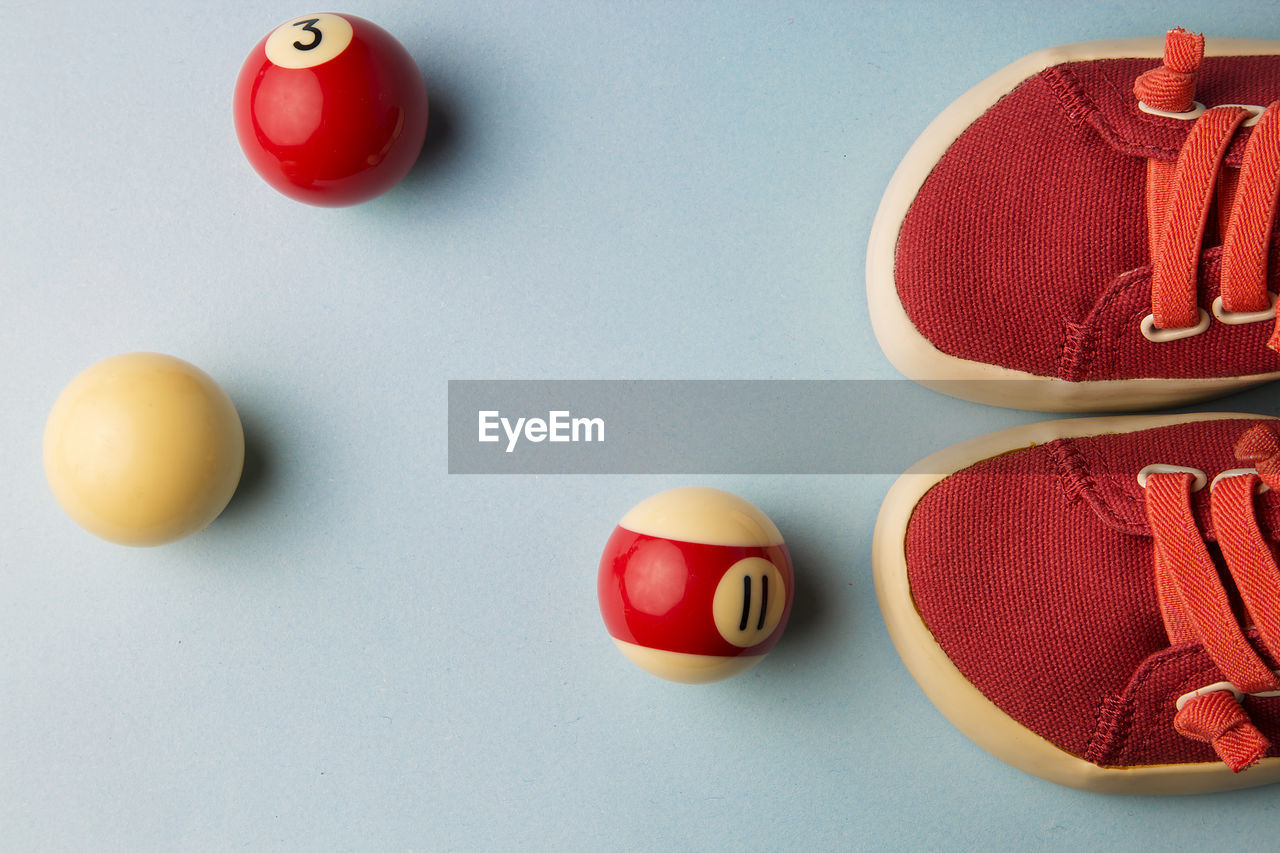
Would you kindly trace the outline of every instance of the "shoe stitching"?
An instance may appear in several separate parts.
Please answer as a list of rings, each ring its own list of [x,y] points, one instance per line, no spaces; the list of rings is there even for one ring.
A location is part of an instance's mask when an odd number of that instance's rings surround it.
[[[1098,345],[1098,338],[1103,329],[1102,318],[1112,303],[1127,295],[1130,288],[1141,285],[1144,278],[1149,279],[1150,267],[1146,266],[1118,274],[1114,282],[1098,300],[1079,324],[1081,340],[1087,341],[1087,346],[1080,350],[1078,359],[1072,360],[1071,354],[1064,350],[1062,361],[1065,366],[1060,369],[1060,377],[1068,381],[1078,381],[1086,375],[1099,349],[1110,356],[1111,362],[1108,366],[1114,374],[1117,347],[1103,348]]]
[[[1072,79],[1067,78],[1074,78],[1063,64],[1045,69],[1039,74],[1047,83],[1052,91],[1058,98],[1069,122],[1076,125],[1087,123],[1089,114],[1098,112],[1097,106],[1079,84]]]
[[[1070,504],[1086,501],[1085,490],[1094,486],[1091,476],[1079,450],[1066,439],[1056,439],[1046,445],[1052,463],[1055,467],[1061,492]]]
[[[1117,731],[1124,722],[1125,713],[1131,714],[1131,707],[1124,700],[1121,694],[1110,694],[1103,697],[1095,714],[1095,726],[1084,751],[1080,756],[1083,760],[1101,767],[1112,751],[1107,748],[1116,742]]]
[[[1162,155],[1167,158],[1176,156],[1176,149],[1150,144],[1128,138],[1101,109],[1096,102],[1084,89],[1083,82],[1065,64],[1048,68],[1041,72],[1060,99],[1069,118],[1078,123],[1073,117],[1073,106],[1081,111],[1076,114],[1106,138],[1130,152],[1149,152],[1153,155]],[[1154,129],[1171,130],[1168,126],[1135,109],[1134,117]],[[1119,89],[1114,82],[1104,76],[1104,81],[1114,89],[1119,97]],[[1055,83],[1054,77],[1062,77],[1060,85]]]
[[[1133,698],[1142,690],[1146,682],[1169,666],[1177,663],[1189,656],[1198,656],[1204,649],[1197,645],[1167,655],[1151,664],[1120,692],[1103,698],[1095,715],[1095,726],[1082,759],[1098,766],[1130,766],[1112,763],[1128,745],[1137,706]],[[1220,675],[1215,666],[1205,665],[1185,677],[1169,692],[1176,695],[1202,686]],[[1170,726],[1173,714],[1170,706],[1159,711],[1161,716],[1169,718]],[[1212,750],[1206,745],[1207,752],[1204,763],[1213,763]],[[1257,635],[1252,629],[1247,635],[1252,639]]]
[[[1150,535],[1150,528],[1146,521],[1144,500],[1141,494],[1132,492],[1120,487],[1104,492],[1104,487],[1092,473],[1090,461],[1073,439],[1060,438],[1041,445],[1047,450],[1057,478],[1059,490],[1070,505],[1083,500],[1093,508],[1108,527],[1123,533],[1145,536]],[[1257,507],[1258,517],[1270,542],[1280,540],[1280,528],[1280,500],[1262,500]],[[1218,541],[1211,519],[1205,518],[1202,522],[1202,529],[1211,541]]]
[[[1079,323],[1063,318],[1063,339],[1057,372],[1058,378],[1068,381],[1075,381],[1087,372],[1088,364],[1092,362],[1095,350],[1095,334],[1086,322]]]
[[[1124,331],[1135,329],[1150,310],[1145,299],[1125,315],[1117,316],[1114,321],[1108,322],[1107,313],[1115,304],[1131,297],[1134,288],[1149,288],[1151,279],[1152,268],[1149,264],[1119,274],[1115,281],[1099,299],[1080,323],[1083,330],[1077,334],[1089,344],[1073,362],[1072,352],[1064,350],[1060,357],[1059,377],[1067,381],[1084,381],[1090,375],[1116,376],[1122,351],[1119,344]],[[1198,279],[1203,282],[1213,281],[1216,286],[1222,263],[1222,246],[1214,246],[1204,250],[1201,255]],[[1245,334],[1252,326],[1229,327],[1228,332],[1238,328],[1237,334]],[[1206,286],[1205,294],[1217,295],[1221,290]],[[1280,257],[1276,250],[1280,243],[1278,238],[1273,244],[1272,257]],[[1106,361],[1097,363],[1099,353]],[[1117,345],[1103,346],[1107,340]]]
[[[1175,127],[1171,127],[1168,120],[1145,112],[1138,108],[1137,102],[1132,95],[1132,80],[1128,79],[1123,83],[1104,72],[1102,78],[1106,85],[1110,87],[1127,118],[1141,123],[1152,129],[1168,132],[1175,131]],[[1160,146],[1153,146],[1126,139],[1127,144],[1139,149],[1159,151],[1175,158],[1179,149]],[[1117,129],[1116,133],[1118,138],[1125,139]]]
[[[1065,63],[1044,69],[1039,73],[1058,97],[1067,117],[1073,124],[1088,123],[1111,143],[1136,156],[1148,156],[1175,159],[1180,147],[1146,143],[1131,136],[1111,119],[1087,90],[1083,81],[1069,66],[1077,63]],[[1125,83],[1103,73],[1100,79],[1113,95],[1129,123],[1138,123],[1153,131],[1164,133],[1181,133],[1181,128],[1170,124],[1171,120],[1148,114],[1138,109]],[[1243,149],[1252,132],[1251,127],[1238,130],[1227,150],[1224,162],[1237,167],[1240,163]]]
[[[1137,705],[1132,698],[1141,691],[1146,682],[1172,664],[1180,662],[1187,657],[1201,654],[1203,650],[1198,644],[1180,651],[1169,653],[1154,662],[1144,662],[1135,678],[1119,692],[1105,697],[1097,714],[1094,732],[1089,741],[1088,750],[1080,757],[1098,766],[1115,766],[1106,763],[1113,760],[1127,745]],[[1180,689],[1212,677],[1216,671],[1213,667],[1205,667],[1181,681]]]
[[[1082,451],[1069,439],[1057,439],[1045,445],[1057,470],[1060,489],[1069,502],[1084,500],[1098,513],[1109,526],[1122,532],[1144,535],[1149,532],[1146,523],[1132,522],[1114,508],[1112,499],[1103,497],[1096,479],[1091,473],[1090,466]],[[1139,503],[1139,498],[1120,491],[1115,501],[1127,501],[1135,506]]]

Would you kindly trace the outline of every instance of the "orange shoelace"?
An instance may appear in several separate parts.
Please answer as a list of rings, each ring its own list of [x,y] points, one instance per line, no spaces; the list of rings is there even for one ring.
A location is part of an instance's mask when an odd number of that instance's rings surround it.
[[[1235,614],[1218,569],[1196,525],[1190,494],[1204,485],[1204,473],[1190,469],[1168,470],[1174,466],[1151,466],[1144,471],[1146,511],[1152,534],[1158,602],[1170,644],[1198,641],[1226,680],[1205,686],[1178,698],[1174,726],[1182,735],[1209,743],[1226,765],[1237,773],[1257,762],[1270,749],[1270,741],[1255,727],[1243,705],[1245,695],[1268,695],[1280,690],[1280,679],[1254,650]],[[1270,546],[1260,530],[1253,498],[1259,488],[1280,488],[1280,436],[1272,426],[1259,424],[1247,431],[1235,448],[1236,457],[1257,467],[1223,472],[1211,487],[1210,512],[1223,560],[1243,603],[1246,619],[1256,630],[1261,644],[1274,660],[1280,650],[1280,572]]]
[[[1217,205],[1217,230],[1222,236],[1219,298],[1214,303],[1214,316],[1223,323],[1237,324],[1279,319],[1275,297],[1267,290],[1267,264],[1280,187],[1280,100],[1266,106],[1222,105],[1207,109],[1194,102],[1195,83],[1203,56],[1203,36],[1177,29],[1167,33],[1163,65],[1140,76],[1133,89],[1144,111],[1195,120],[1175,161],[1148,160],[1147,210],[1152,268],[1152,314],[1143,322],[1143,333],[1153,340],[1170,340],[1207,330],[1211,318],[1197,303],[1197,281],[1202,248],[1211,226],[1211,210]],[[1246,127],[1251,127],[1239,169],[1223,163],[1232,140]],[[1277,322],[1267,346],[1280,352],[1280,326]]]

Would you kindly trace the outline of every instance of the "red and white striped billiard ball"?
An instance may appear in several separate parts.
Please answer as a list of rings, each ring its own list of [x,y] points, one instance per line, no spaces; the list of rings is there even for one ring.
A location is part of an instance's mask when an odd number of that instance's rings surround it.
[[[597,593],[604,622],[615,643],[629,659],[648,672],[676,682],[701,683],[731,678],[755,665],[776,644],[788,620],[793,600],[794,576],[789,556],[779,530],[763,512],[737,495],[711,488],[691,487],[662,492],[640,503],[624,516],[606,544],[599,568]]]
[[[290,198],[318,206],[347,206],[370,200],[395,186],[411,169],[424,143],[428,118],[428,100],[424,81],[413,58],[393,36],[369,21],[350,15],[324,13],[300,16],[277,27],[256,45],[241,68],[234,92],[234,118],[239,143],[252,166],[267,183]]]

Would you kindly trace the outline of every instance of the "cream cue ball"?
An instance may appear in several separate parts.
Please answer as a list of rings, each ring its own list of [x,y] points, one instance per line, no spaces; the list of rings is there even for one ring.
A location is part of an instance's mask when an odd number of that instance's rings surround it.
[[[50,412],[44,435],[43,454],[46,477],[57,500],[74,522],[103,539],[125,545],[148,546],[172,542],[207,527],[223,510],[237,487],[243,467],[244,441],[241,422],[231,399],[207,374],[185,361],[163,354],[133,353],[107,358],[86,369],[65,388]]]

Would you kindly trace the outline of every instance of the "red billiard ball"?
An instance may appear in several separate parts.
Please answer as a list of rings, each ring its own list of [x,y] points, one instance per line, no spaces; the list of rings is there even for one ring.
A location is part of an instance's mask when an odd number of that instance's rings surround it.
[[[317,206],[347,206],[372,199],[396,185],[415,163],[424,142],[428,117],[428,101],[424,81],[411,55],[389,33],[369,21],[351,15],[311,14],[288,21],[263,38],[250,53],[239,74],[234,92],[234,117],[238,140],[252,166],[267,183],[288,197]]]
[[[787,622],[793,601],[794,575],[787,549],[776,526],[763,512],[742,498],[724,491],[697,487],[669,490],[643,501],[624,516],[608,541],[599,566],[597,590],[601,612],[610,635],[624,654],[641,668],[672,681],[700,683],[726,679],[753,667],[776,644]]]

